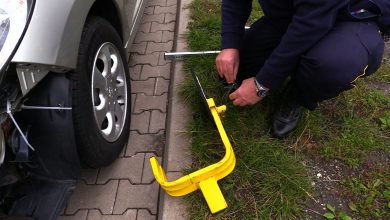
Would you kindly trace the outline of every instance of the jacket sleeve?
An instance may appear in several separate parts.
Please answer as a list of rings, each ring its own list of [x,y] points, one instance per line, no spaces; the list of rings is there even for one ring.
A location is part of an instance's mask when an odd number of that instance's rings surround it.
[[[247,21],[252,9],[252,0],[222,0],[222,49],[231,48],[240,49],[241,45],[242,37],[243,39],[245,29],[244,29],[246,21]]]
[[[291,22],[288,27],[286,32],[282,38],[280,44],[275,49],[265,63],[262,69],[256,75],[258,82],[271,89],[279,87],[287,77],[290,74],[294,72],[299,64],[301,55],[302,55],[312,47],[331,30],[335,23],[339,10],[345,6],[345,0],[296,0],[294,3],[295,13]]]

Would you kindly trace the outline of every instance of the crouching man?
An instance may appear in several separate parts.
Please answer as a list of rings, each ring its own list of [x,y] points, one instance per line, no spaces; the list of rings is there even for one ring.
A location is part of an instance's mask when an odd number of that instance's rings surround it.
[[[220,76],[225,78],[228,83],[238,82],[239,88],[229,96],[235,106],[253,105],[259,102],[272,90],[281,86],[286,79],[290,76],[285,101],[274,115],[272,126],[273,135],[280,138],[284,137],[288,134],[297,126],[303,107],[312,110],[316,108],[318,102],[338,96],[342,92],[353,88],[356,80],[374,73],[380,66],[384,50],[384,35],[390,28],[390,0],[258,0],[265,15],[258,20],[246,32],[244,26],[251,12],[252,0],[222,0],[222,50],[216,59],[216,67]]]

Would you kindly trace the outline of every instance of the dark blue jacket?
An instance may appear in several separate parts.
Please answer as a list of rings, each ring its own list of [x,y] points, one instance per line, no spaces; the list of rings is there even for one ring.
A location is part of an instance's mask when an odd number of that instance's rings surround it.
[[[288,75],[294,72],[298,65],[300,60],[300,56],[312,47],[334,27],[336,21],[341,20],[355,20],[361,18],[356,18],[350,15],[351,10],[359,9],[361,2],[367,2],[371,6],[371,1],[367,0],[258,0],[264,13],[264,18],[275,23],[275,29],[282,30],[284,34],[280,43],[275,49],[256,76],[257,80],[265,86],[271,89],[278,87],[286,79]],[[241,43],[244,33],[244,26],[250,14],[252,6],[252,0],[222,0],[222,49],[229,48],[233,48],[240,49]],[[390,0],[371,0],[378,7],[369,8],[382,16],[370,18],[374,20],[383,26],[390,25]]]

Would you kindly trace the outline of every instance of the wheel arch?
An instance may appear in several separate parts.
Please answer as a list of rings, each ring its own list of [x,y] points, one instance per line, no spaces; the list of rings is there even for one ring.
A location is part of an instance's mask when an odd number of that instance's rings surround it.
[[[124,37],[124,29],[128,28],[126,23],[125,25],[123,19],[121,19],[122,15],[120,9],[119,11],[120,4],[118,1],[108,0],[110,1],[104,0],[96,0],[92,6],[88,14],[88,18],[90,16],[98,16],[103,18],[107,20],[116,30],[119,34],[121,38],[122,42],[123,42],[126,37],[125,35]]]

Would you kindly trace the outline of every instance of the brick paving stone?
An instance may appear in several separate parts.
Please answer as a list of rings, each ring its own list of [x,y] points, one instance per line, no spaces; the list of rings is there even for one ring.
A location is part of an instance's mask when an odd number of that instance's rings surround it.
[[[162,51],[164,52],[168,52],[172,51],[173,45],[173,41],[170,41],[162,43],[148,42],[146,49],[146,54],[150,54],[150,53]]]
[[[168,23],[176,21],[176,14],[172,14],[168,13],[166,15],[165,13],[164,23]]]
[[[132,156],[136,154],[136,153],[149,152],[155,152],[158,156],[162,156],[162,152],[165,145],[165,136],[164,132],[161,132],[157,134],[139,134],[136,132],[131,132],[130,135],[126,151],[125,156]]]
[[[166,113],[167,107],[167,94],[164,94],[156,96],[148,96],[144,94],[138,94],[137,97],[135,105],[134,113],[140,113],[144,111],[151,110],[159,110],[162,112]]]
[[[141,54],[143,55],[132,53],[130,59],[130,66],[133,66],[141,64],[148,64],[152,66],[154,66],[158,64],[159,62],[159,52],[153,52],[155,53],[147,54]]]
[[[177,4],[177,0],[167,0],[166,6],[178,5]],[[176,12],[175,13],[176,15]]]
[[[157,32],[150,33],[138,32],[135,37],[134,43],[146,42],[149,41],[158,42],[162,42],[162,38],[163,34],[162,31],[155,31]]]
[[[152,110],[151,116],[149,129],[149,133],[156,133],[160,131],[165,129],[166,115],[166,113],[162,113],[159,111],[154,110],[153,112]]]
[[[151,213],[147,210],[140,209],[139,211],[138,209],[137,220],[156,220],[157,218],[157,216],[155,215],[149,214]]]
[[[122,214],[126,209],[143,208],[147,209],[153,214],[157,214],[157,204],[159,189],[159,185],[155,182],[149,185],[132,185],[129,181],[125,180],[120,180],[118,190],[116,201],[114,209],[114,214]]]
[[[163,78],[156,78],[156,82],[155,93],[156,96],[163,94],[168,93],[170,80],[167,80]]]
[[[58,217],[57,220],[86,220],[87,218],[88,210],[79,210],[73,215],[63,215]]]
[[[80,181],[71,197],[65,213],[68,215],[74,213],[80,209],[98,209],[104,214],[112,214],[114,206],[116,194],[118,187],[118,180],[110,180],[107,184],[103,185],[87,185],[81,181]]]
[[[145,80],[151,77],[155,77],[167,79],[167,80],[170,79],[170,64],[165,64],[167,65],[159,66],[154,66],[144,65],[142,69],[140,78],[141,80]]]
[[[153,6],[147,6],[149,7],[145,7],[144,11],[144,15],[145,14],[151,15],[155,13],[154,12],[155,7]]]
[[[142,174],[142,178],[141,183],[143,184],[147,184],[151,183],[155,180],[150,163],[150,160],[148,160],[152,157],[156,157],[159,163],[162,164],[162,158],[152,153],[147,153],[145,156],[144,166]]]
[[[132,210],[128,210],[124,213],[120,215],[103,215],[97,210],[89,210],[87,220],[134,220],[138,219],[137,216],[137,210],[135,209],[130,209]]]
[[[81,179],[87,183],[88,184],[95,184],[96,182],[97,177],[99,169],[83,169],[81,175]]]
[[[145,153],[140,153],[131,157],[119,158],[110,165],[101,169],[98,176],[97,183],[100,184],[104,184],[110,180],[115,179],[127,179],[134,184],[141,183],[143,162],[145,157]]]
[[[144,112],[140,114],[132,114],[131,119],[131,124],[130,129],[133,131],[137,131],[142,134],[148,133],[148,131],[150,120],[151,114],[148,110],[148,112]]]
[[[142,65],[136,65],[134,66],[129,68],[130,78],[133,80],[139,80],[140,78],[140,76],[142,72]]]
[[[176,14],[177,9],[176,5],[173,5],[164,7],[160,6],[155,6],[154,14],[160,14],[167,13]]]
[[[147,43],[148,42],[140,42],[138,43],[131,44],[133,45],[130,47],[130,52],[133,53],[145,54]]]
[[[154,89],[156,81],[156,79],[154,78],[150,78],[146,80],[136,81],[132,81],[132,93],[144,93],[147,95],[154,95]]]
[[[147,5],[150,6],[166,6],[166,0],[149,0]]]
[[[149,33],[151,28],[151,22],[146,22],[148,23],[142,23],[139,28],[138,31],[138,32]]]
[[[164,56],[164,52],[161,52],[159,58],[158,65],[164,65],[172,63],[171,62],[170,60],[165,60]]]
[[[152,15],[144,14],[141,23],[154,22],[152,21],[159,22],[160,22],[164,20],[165,14],[156,14],[158,15],[154,14]]]
[[[163,31],[162,35],[162,39],[161,42],[168,42],[173,40],[174,38],[174,32],[168,31]]]
[[[175,26],[175,22],[165,23],[162,24],[157,22],[152,22],[150,32],[165,31],[163,30],[168,31],[174,31]]]

